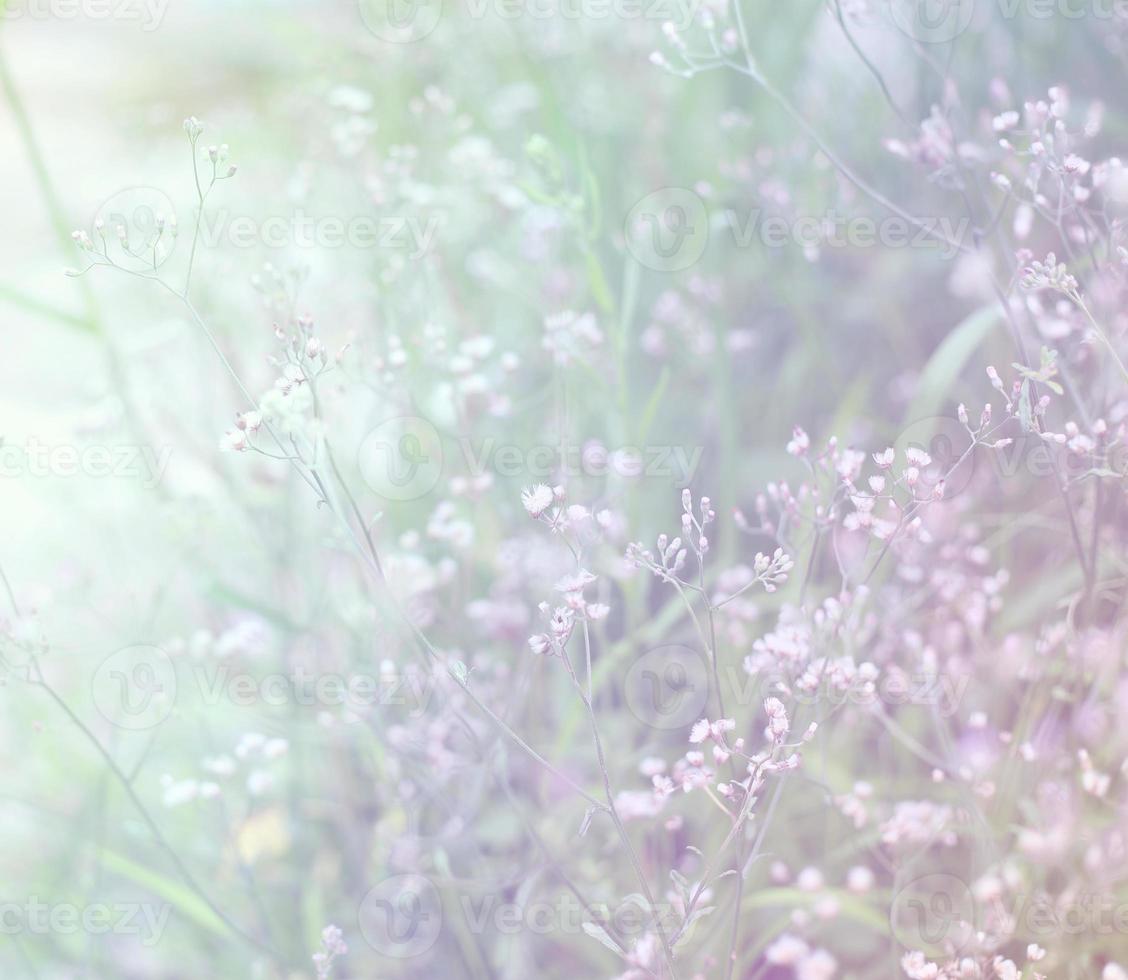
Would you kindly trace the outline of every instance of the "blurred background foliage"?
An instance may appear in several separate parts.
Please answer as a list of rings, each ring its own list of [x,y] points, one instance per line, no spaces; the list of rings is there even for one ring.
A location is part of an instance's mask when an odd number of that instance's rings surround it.
[[[68,236],[122,188],[157,187],[175,206],[182,237],[163,271],[183,277],[195,196],[181,120],[195,114],[240,169],[208,202],[231,215],[442,216],[436,251],[417,263],[396,249],[207,247],[199,255],[192,298],[252,392],[270,386],[274,318],[308,310],[331,351],[349,343],[358,354],[348,381],[372,389],[370,402],[333,420],[340,446],[354,447],[389,404],[434,418],[453,460],[460,432],[517,443],[700,446],[703,460],[692,482],[726,518],[770,481],[801,475],[783,449],[794,424],[863,448],[889,444],[906,424],[920,371],[933,370],[940,410],[983,401],[982,364],[1011,362],[1011,341],[996,322],[945,354],[944,339],[990,300],[966,265],[925,249],[735,247],[724,213],[882,215],[838,175],[784,111],[746,78],[723,70],[677,79],[647,61],[665,43],[659,20],[478,17],[450,0],[435,31],[415,44],[389,44],[366,30],[354,3],[169,2],[155,31],[132,22],[8,19],[0,24],[5,220],[0,266],[0,403],[4,443],[171,447],[165,479],[1,478],[0,561],[20,604],[11,629],[46,642],[44,669],[122,768],[185,862],[235,921],[264,923],[280,962],[242,944],[182,879],[89,739],[41,691],[11,679],[0,692],[7,782],[0,805],[4,893],[82,902],[143,894],[175,906],[162,942],[150,950],[122,937],[22,936],[0,947],[3,975],[53,977],[313,976],[309,961],[325,923],[355,924],[355,901],[409,849],[447,879],[519,889],[539,851],[518,813],[610,901],[616,841],[600,832],[575,843],[584,808],[572,799],[506,800],[497,775],[522,784],[527,764],[494,739],[489,760],[430,783],[424,750],[413,769],[388,746],[400,715],[327,728],[310,710],[213,710],[182,696],[171,719],[145,735],[120,732],[100,720],[90,704],[90,673],[110,651],[139,642],[210,650],[225,636],[249,662],[276,666],[303,657],[344,668],[410,659],[366,595],[343,537],[297,479],[215,448],[242,402],[201,334],[170,295],[126,276],[63,277],[80,260]],[[861,175],[921,216],[964,216],[964,198],[885,151],[883,139],[909,139],[932,105],[946,101],[961,139],[984,141],[992,79],[1005,78],[1018,104],[1065,80],[1078,100],[1106,100],[1105,149],[1123,140],[1124,31],[1104,20],[1004,20],[986,3],[959,42],[920,55],[880,7],[845,12],[863,63],[826,2],[745,0],[743,11],[760,68]],[[466,635],[454,611],[487,594],[499,554],[528,549],[516,566],[550,589],[554,565],[522,529],[518,479],[501,479],[472,509],[476,544],[427,614],[442,647],[483,659],[484,683],[511,688],[509,720],[548,755],[583,773],[587,734],[567,684],[530,665],[522,632]],[[694,188],[709,202],[712,235],[702,260],[683,272],[659,273],[635,263],[624,243],[625,216],[648,193],[667,186]],[[489,942],[456,932],[429,968],[460,976],[610,976],[616,960],[584,935],[555,939],[547,956],[522,935]],[[619,666],[675,618],[637,583],[623,586],[600,691],[620,774],[679,741],[632,725],[613,679]],[[288,739],[273,794],[163,808],[161,776],[186,777],[249,730]],[[452,376],[424,341],[434,325],[453,343],[487,334],[522,362],[504,388],[510,415],[452,411]],[[679,480],[574,481],[572,500],[608,499],[624,511],[632,539],[674,527]],[[840,950],[854,945],[853,976],[894,975],[881,916],[845,894]],[[599,355],[561,370],[540,348],[546,315],[592,312],[606,340]],[[783,855],[831,840],[811,788],[792,799]],[[427,524],[437,498],[389,506],[362,494],[383,542]],[[409,599],[443,573],[441,548],[395,567]],[[401,976],[354,935],[343,976]],[[835,768],[867,742],[848,731],[821,761],[827,783],[849,780]],[[727,519],[717,529],[718,564],[746,558],[751,549]],[[748,915],[771,937],[788,912],[751,895]],[[379,367],[395,335],[408,355],[393,383]],[[662,304],[675,312],[659,329],[664,354],[645,349]]]

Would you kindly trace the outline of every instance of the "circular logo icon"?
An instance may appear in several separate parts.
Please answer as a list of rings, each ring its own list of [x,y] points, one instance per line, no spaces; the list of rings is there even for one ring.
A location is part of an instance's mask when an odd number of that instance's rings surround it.
[[[709,233],[709,219],[705,203],[699,195],[690,189],[679,187],[668,187],[653,192],[636,203],[627,216],[624,227],[624,234],[627,247],[632,256],[642,265],[655,271],[668,272],[683,270],[695,264],[703,255],[708,243]]]
[[[177,677],[174,663],[164,651],[154,646],[136,645],[118,650],[103,660],[95,672],[92,684],[92,695],[97,710],[107,721],[123,729],[142,730],[154,727],[166,719],[174,707],[177,694]]]
[[[358,926],[366,942],[379,953],[391,958],[404,959],[415,957],[427,952],[436,942],[442,927],[442,909],[440,897],[434,885],[425,877],[413,874],[403,874],[387,878],[368,892],[362,901],[358,911]]]
[[[442,0],[358,0],[361,19],[370,32],[380,39],[394,43],[409,43],[421,40],[434,30],[442,16]]]
[[[177,220],[172,202],[164,192],[155,187],[139,186],[122,189],[104,202],[94,216],[90,236],[98,252],[104,247],[109,258],[130,271],[150,271],[162,265],[172,253],[177,238]]]
[[[404,501],[419,499],[434,489],[442,473],[443,457],[441,439],[435,427],[428,420],[415,416],[404,416],[387,420],[368,433],[358,449],[358,462],[364,482],[376,493],[389,500]]]
[[[650,650],[638,657],[628,670],[625,681],[625,698],[629,709],[638,720],[655,729],[670,730],[686,727],[701,718],[706,708],[709,691],[709,672],[704,657],[691,648],[679,645],[671,645]]]
[[[893,935],[906,949],[922,951],[929,955],[952,955],[964,949],[975,936],[975,902],[969,886],[958,877],[943,873],[935,873],[916,878],[900,889],[894,897],[890,910],[890,924]]]
[[[899,472],[906,463],[906,451],[914,449],[926,453],[932,462],[918,467],[919,473],[915,491],[918,498],[930,495],[943,479],[943,500],[951,499],[966,488],[975,472],[976,451],[961,459],[971,444],[972,438],[962,424],[954,417],[936,416],[921,419],[912,423],[901,432],[894,444],[896,454],[895,471]]]
[[[934,44],[946,43],[953,40],[964,32],[970,24],[974,13],[975,0],[890,0],[892,19],[899,29],[909,37],[920,42]]]

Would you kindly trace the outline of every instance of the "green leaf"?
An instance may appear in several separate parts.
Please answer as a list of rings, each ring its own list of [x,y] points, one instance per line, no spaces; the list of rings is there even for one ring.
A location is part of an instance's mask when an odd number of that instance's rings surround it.
[[[105,868],[137,883],[170,902],[179,912],[207,930],[219,935],[226,936],[230,934],[229,928],[209,907],[205,901],[184,885],[111,850],[103,849],[100,853],[100,860]]]
[[[1021,386],[1018,404],[1018,415],[1021,427],[1026,432],[1034,432],[1035,428],[1033,418],[1033,411],[1031,403],[1030,388],[1030,381],[1028,379],[1023,381]]]
[[[591,922],[584,922],[582,925],[583,931],[588,935],[594,938],[607,948],[618,955],[622,955],[623,951],[603,927]]]
[[[970,315],[950,332],[932,354],[918,381],[917,392],[905,420],[910,422],[935,416],[939,413],[946,399],[950,397],[966,364],[983,342],[1000,319],[1001,314],[998,306],[992,305]]]

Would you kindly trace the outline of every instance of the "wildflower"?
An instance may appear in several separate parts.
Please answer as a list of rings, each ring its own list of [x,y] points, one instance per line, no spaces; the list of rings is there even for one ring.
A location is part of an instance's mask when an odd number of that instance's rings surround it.
[[[555,590],[566,594],[573,593],[580,593],[588,585],[596,581],[598,577],[581,568],[578,572],[566,576],[560,579],[555,586]]]
[[[711,738],[721,744],[725,742],[725,733],[735,730],[735,719],[721,719],[711,722],[706,719],[702,719],[695,723],[691,730],[689,741],[693,744],[699,744]]]
[[[795,980],[830,980],[836,973],[838,964],[834,957],[824,949],[817,949],[801,959],[795,969]]]
[[[895,458],[895,451],[892,447],[888,447],[880,453],[874,453],[873,458],[876,465],[881,469],[890,469],[893,465]]]
[[[781,966],[795,966],[809,951],[808,945],[801,938],[785,933],[768,946],[764,955],[768,963]]]
[[[901,965],[904,972],[910,980],[936,980],[939,976],[939,967],[934,963],[927,961],[923,953],[919,951],[914,951],[905,954],[902,958]]]
[[[248,433],[253,433],[258,431],[262,424],[263,420],[261,414],[257,411],[249,411],[251,412],[242,413],[237,416],[236,423],[237,428]]]
[[[604,335],[598,326],[594,315],[590,313],[579,315],[572,311],[566,311],[544,318],[544,330],[543,347],[552,354],[557,364],[565,366],[575,361],[582,361],[603,343]]]
[[[785,738],[789,730],[789,721],[786,710],[782,702],[775,697],[765,699],[763,707],[769,718],[768,733],[770,738],[778,744]]]
[[[854,866],[848,872],[846,882],[848,890],[857,894],[865,893],[872,889],[875,883],[875,877],[872,870],[864,866]]]
[[[348,947],[343,938],[343,931],[338,927],[331,924],[322,929],[321,940],[324,949],[312,955],[312,960],[317,971],[317,980],[325,980],[329,978],[334,960],[338,957],[347,954]]]
[[[992,125],[995,132],[1001,132],[1013,128],[1018,125],[1020,118],[1019,114],[1012,110],[1008,110],[994,117],[992,121]]]
[[[287,396],[306,382],[306,378],[300,367],[295,364],[287,364],[283,369],[281,376],[275,382],[275,387],[280,391],[283,396]]]
[[[814,867],[806,867],[800,871],[796,878],[796,887],[803,891],[814,892],[821,890],[824,886],[825,882],[821,871]]]
[[[195,143],[204,130],[204,124],[194,116],[190,116],[184,120],[183,127],[190,141]]]
[[[995,957],[993,964],[995,975],[1000,980],[1019,980],[1020,973],[1016,965],[1013,961],[999,957]]]
[[[553,492],[547,485],[539,484],[530,488],[524,489],[521,494],[523,506],[531,517],[538,518],[551,506],[554,500]]]
[[[1030,265],[1023,270],[1022,283],[1024,288],[1034,291],[1045,289],[1051,289],[1068,295],[1077,293],[1078,285],[1076,278],[1069,273],[1065,265],[1058,262],[1053,252],[1047,254],[1044,261],[1032,261]]]
[[[806,432],[800,427],[796,426],[793,430],[793,438],[787,443],[786,451],[790,454],[798,457],[806,455],[810,445],[810,439]]]
[[[225,433],[220,443],[220,449],[224,451],[235,451],[240,452],[245,451],[248,447],[248,441],[246,433],[242,428],[238,428]]]

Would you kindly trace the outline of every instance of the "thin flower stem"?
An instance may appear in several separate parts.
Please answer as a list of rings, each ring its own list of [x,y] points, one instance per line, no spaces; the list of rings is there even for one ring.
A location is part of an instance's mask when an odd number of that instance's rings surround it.
[[[730,62],[730,67],[755,81],[795,122],[807,135],[829,161],[846,179],[877,204],[899,217],[926,235],[962,253],[975,251],[971,246],[952,238],[934,225],[915,216],[891,200],[858,174],[846,163],[786,96],[772,85],[752,63],[746,67]]]
[[[1067,294],[1082,311],[1088,320],[1094,331],[1112,356],[1123,380],[1128,382],[1128,370],[1118,353],[1105,332],[1090,311],[1077,291]]]
[[[393,609],[410,630],[425,651],[465,693],[484,715],[531,758],[593,806],[603,810],[605,805],[584,790],[537,752],[472,692],[467,681],[446,664],[432,645],[392,598],[391,603]],[[368,554],[362,549],[351,525],[337,508],[330,504],[325,486],[312,468],[307,474],[295,460],[291,460],[295,469],[341,522],[362,560],[371,566],[381,582],[386,582],[381,564],[365,522],[360,520],[369,548]],[[224,354],[207,325],[189,299],[159,277],[134,273],[111,262],[109,264],[123,272],[156,282],[184,303],[192,318],[201,329],[222,364],[250,405],[259,411],[258,403],[250,393]],[[283,449],[281,441],[264,418],[263,424]],[[359,520],[359,509],[353,499],[353,506]]]
[[[602,740],[592,703],[587,697],[580,681],[565,653],[562,659],[586,710],[590,723],[599,768],[603,783],[606,800],[606,810],[611,818],[620,839],[628,855],[643,893],[654,916],[654,923],[671,980],[676,980],[677,975],[671,941],[662,922],[662,915],[656,904],[647,877],[614,802],[614,795],[606,762]]]
[[[267,954],[277,965],[285,964],[282,955],[268,944],[247,932],[230,918],[211,898],[188,869],[134,789],[132,782],[121,769],[98,738],[45,679],[36,664],[35,668],[37,676],[31,683],[41,688],[79,730],[99,754],[123,789],[159,846],[165,851],[177,873],[185,883],[227,927],[234,934],[259,951]]]

